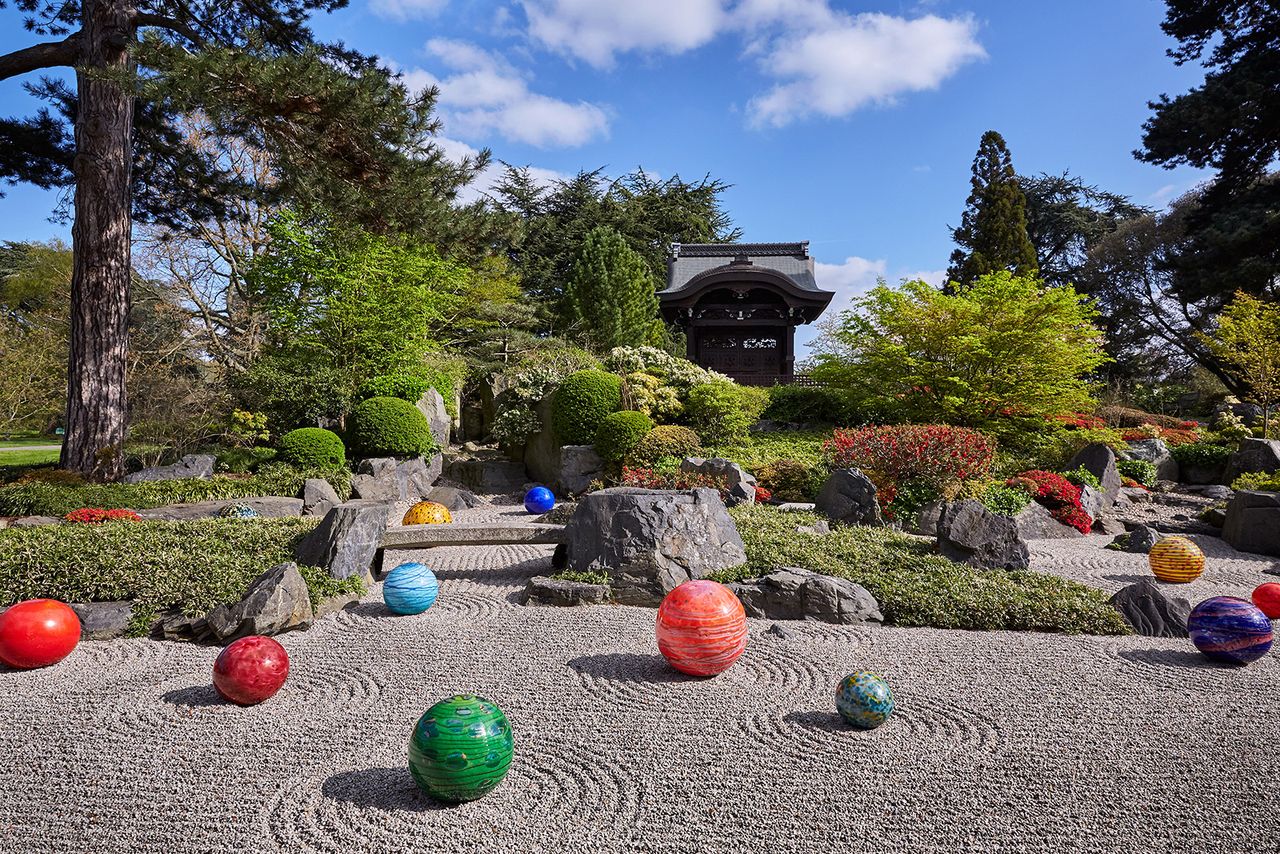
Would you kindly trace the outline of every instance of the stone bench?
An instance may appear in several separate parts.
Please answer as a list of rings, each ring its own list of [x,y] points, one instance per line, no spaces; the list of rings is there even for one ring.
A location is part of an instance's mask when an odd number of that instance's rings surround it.
[[[382,535],[379,548],[386,549],[406,550],[450,546],[470,546],[536,544],[559,544],[565,541],[564,526],[538,523],[513,524],[491,523],[454,523],[439,525],[411,525],[389,529]]]

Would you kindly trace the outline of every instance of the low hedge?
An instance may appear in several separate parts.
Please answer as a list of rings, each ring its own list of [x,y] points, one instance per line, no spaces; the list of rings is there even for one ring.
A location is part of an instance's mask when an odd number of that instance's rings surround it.
[[[1199,443],[1174,445],[1170,449],[1170,453],[1180,466],[1198,466],[1209,467],[1227,464],[1235,449],[1231,446],[1216,444]]]
[[[293,559],[295,544],[319,523],[315,518],[228,520],[219,519],[184,522],[107,523],[99,525],[66,525],[0,529],[0,607],[25,599],[45,597],[71,602],[135,600],[132,635],[143,635],[161,612],[176,605],[186,614],[203,614],[219,604],[234,602],[241,597],[251,582],[266,569]],[[319,568],[302,568],[314,604],[324,597],[359,590],[359,580],[335,581]]]
[[[747,564],[711,576],[721,583],[758,576],[780,567],[793,566],[856,581],[876,597],[886,621],[895,625],[978,630],[1017,630],[1118,635],[1130,633],[1128,628],[1102,591],[1053,575],[1029,571],[980,570],[933,555],[930,543],[883,528],[841,526],[824,535],[797,535],[796,527],[819,522],[817,514],[778,511],[767,507],[741,505],[730,510],[746,547]]]
[[[690,391],[685,402],[685,414],[690,423],[704,440],[710,442],[732,442],[745,440],[748,436],[748,430],[759,418],[769,403],[768,393],[763,388],[741,385],[725,379],[694,386]]]
[[[267,496],[271,495],[300,496],[306,479],[313,477],[327,479],[344,499],[351,494],[350,472],[344,469],[310,471],[272,462],[261,467],[256,474],[245,477],[216,476],[209,479],[185,479],[136,483],[68,485],[42,482],[17,483],[0,487],[0,516],[48,515],[61,517],[80,507],[144,509],[165,506],[170,504]]]
[[[311,427],[292,429],[279,439],[280,456],[284,461],[304,468],[338,468],[346,465],[345,446],[341,438],[334,432],[323,428]]]
[[[651,467],[663,458],[683,459],[685,457],[699,455],[702,449],[700,438],[696,432],[686,427],[675,425],[659,425],[643,437],[627,457],[633,466]]]

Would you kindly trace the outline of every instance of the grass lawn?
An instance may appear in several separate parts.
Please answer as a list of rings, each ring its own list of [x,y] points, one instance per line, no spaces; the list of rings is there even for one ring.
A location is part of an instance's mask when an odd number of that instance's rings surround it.
[[[822,445],[831,435],[831,431],[784,431],[753,433],[744,443],[704,448],[702,457],[720,457],[732,460],[748,471],[755,471],[767,464],[783,459],[792,459],[810,466],[816,466],[822,460]]]
[[[8,450],[7,447],[21,446],[21,443],[11,442],[7,443],[0,443],[0,467],[35,466],[58,462],[60,452],[57,447],[50,450],[28,450],[22,451]]]
[[[711,576],[721,582],[759,576],[777,568],[792,566],[853,580],[866,588],[878,601],[887,624],[975,630],[1015,630],[1113,635],[1128,634],[1129,629],[1101,591],[1057,576],[1030,571],[980,570],[932,554],[930,543],[883,528],[840,526],[825,535],[796,533],[796,527],[819,521],[816,513],[782,512],[768,507],[742,505],[730,511],[744,540],[748,564]]]
[[[69,601],[136,600],[130,634],[144,635],[159,613],[175,605],[188,614],[202,614],[219,604],[237,601],[253,580],[265,570],[292,559],[296,542],[316,526],[317,518],[239,520],[225,519],[184,522],[110,522],[98,525],[70,524],[0,530],[0,607],[31,598],[46,597]],[[314,603],[327,596],[360,588],[359,579],[333,580],[321,569],[302,567]]]

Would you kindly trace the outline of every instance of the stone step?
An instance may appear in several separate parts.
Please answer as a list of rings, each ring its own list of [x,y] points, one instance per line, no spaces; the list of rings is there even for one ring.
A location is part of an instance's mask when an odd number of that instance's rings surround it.
[[[523,524],[453,523],[430,525],[412,525],[389,529],[384,534],[380,544],[382,548],[409,549],[473,545],[558,544],[565,541],[564,526],[538,523]]]

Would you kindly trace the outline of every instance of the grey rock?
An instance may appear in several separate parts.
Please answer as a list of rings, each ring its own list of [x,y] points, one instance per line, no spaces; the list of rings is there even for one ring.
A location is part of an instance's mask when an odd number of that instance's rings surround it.
[[[481,494],[507,494],[519,491],[527,480],[525,464],[497,456],[451,459],[446,468],[445,474],[449,479]]]
[[[123,637],[126,633],[133,616],[133,601],[109,601],[107,602],[70,603],[70,607],[75,611],[81,622],[81,638],[87,640],[107,640]]]
[[[1019,536],[1024,539],[1067,539],[1080,538],[1084,536],[1080,531],[1055,519],[1049,510],[1037,502],[1031,501],[1017,516],[1013,517]]]
[[[1238,417],[1247,425],[1251,425],[1262,419],[1264,411],[1262,406],[1248,402],[1225,403],[1225,402],[1214,407],[1214,415],[1229,411]]]
[[[1112,596],[1110,602],[1137,634],[1151,637],[1188,638],[1187,622],[1191,609],[1189,601],[1185,599],[1166,595],[1160,584],[1153,579],[1144,579],[1126,586]]]
[[[356,500],[341,504],[330,510],[316,529],[305,537],[298,546],[296,556],[299,564],[324,567],[334,579],[343,579],[354,575],[361,576],[370,573],[374,565],[375,556],[386,528],[391,508],[390,503],[368,500]]]
[[[565,530],[569,569],[582,572],[602,572],[608,575],[614,600],[624,604],[655,605],[678,584],[744,563],[746,558],[742,540],[719,495],[713,490],[670,491],[612,487],[583,496]]]
[[[241,600],[231,605],[218,605],[205,617],[209,627],[219,641],[225,642],[249,635],[273,635],[292,630],[309,628],[315,619],[306,583],[295,563],[284,563],[266,571],[251,584]]]
[[[162,507],[145,509],[137,511],[142,519],[150,521],[189,521],[219,517],[225,508],[237,504],[243,504],[253,508],[262,518],[288,518],[303,515],[304,499],[276,496],[265,496],[261,497],[176,504]]]
[[[417,457],[405,460],[397,460],[393,458],[371,458],[360,461],[352,480],[352,489],[354,497],[365,500],[394,501],[421,501],[430,491],[444,469],[442,455],[437,452],[427,458]]]
[[[1129,532],[1126,550],[1131,553],[1147,554],[1160,538],[1159,533],[1147,525],[1139,525]]]
[[[174,641],[194,641],[201,642],[216,639],[204,616],[185,615],[176,607],[163,612],[151,628],[151,637]]]
[[[1159,438],[1146,439],[1129,441],[1126,456],[1131,459],[1149,462],[1155,465],[1158,479],[1177,480],[1179,476],[1179,468],[1167,445]]]
[[[1228,486],[1217,484],[1204,486],[1195,491],[1206,498],[1217,501],[1228,501],[1234,497],[1234,491]]]
[[[529,579],[524,592],[524,604],[531,605],[570,606],[603,604],[609,602],[611,597],[610,588],[606,585],[581,582],[553,578],[546,576],[536,576]]]
[[[763,634],[785,640],[793,640],[802,639],[803,635],[793,629],[787,627],[777,623],[773,623]]]
[[[1118,504],[1122,498],[1132,504],[1149,503],[1152,499],[1152,493],[1145,489],[1133,487],[1122,487],[1117,500]]]
[[[776,509],[781,512],[813,512],[816,508],[815,503],[803,502],[787,502],[777,505]]]
[[[919,510],[916,520],[916,529],[920,535],[936,537],[939,521],[947,502],[943,500],[936,500],[926,504]]]
[[[341,611],[358,602],[363,597],[363,592],[351,591],[323,598],[314,608],[314,619],[318,620],[324,617]],[[371,575],[365,575],[364,584],[366,589],[375,582]]]
[[[816,573],[806,569],[789,567],[780,569],[759,578],[728,584],[729,588],[738,596],[748,617],[813,621],[843,624],[882,622],[883,618],[876,600],[866,589],[850,580]]]
[[[550,487],[556,495],[576,496],[586,491],[592,483],[603,476],[604,462],[591,445],[566,445],[559,448],[559,468],[551,482]]]
[[[1227,463],[1215,464],[1186,465],[1180,467],[1180,480],[1188,484],[1198,485],[1215,484],[1222,484],[1226,479]]]
[[[1224,526],[1226,521],[1226,506],[1212,506],[1205,509],[1200,515],[1200,520],[1212,526],[1220,528]]]
[[[208,479],[212,477],[216,460],[215,455],[202,455],[192,454],[183,456],[179,462],[171,465],[146,468],[130,474],[124,478],[127,483],[195,478]]]
[[[965,501],[949,503],[944,509],[938,523],[938,552],[951,560],[982,568],[1024,569],[1029,566],[1029,549],[1019,534],[1017,524],[1014,519],[990,513],[979,501],[971,499]]]
[[[310,478],[305,481],[304,485],[302,503],[302,516],[324,516],[334,507],[341,503],[340,497],[332,485],[326,480],[322,478]]]
[[[482,505],[483,501],[471,491],[462,488],[443,486],[436,486],[425,496],[425,500],[441,504],[453,512],[472,508]]]
[[[1116,455],[1106,444],[1095,443],[1087,446],[1079,451],[1066,466],[1067,472],[1082,467],[1096,476],[1100,482],[1104,499],[1099,515],[1108,515],[1123,484],[1116,465]]]
[[[811,525],[800,525],[795,528],[797,533],[813,535],[826,535],[832,532],[830,525],[826,520],[820,520]]]
[[[1110,535],[1118,535],[1126,532],[1126,527],[1122,521],[1111,517],[1105,517],[1095,520],[1093,531],[1103,534]]]
[[[883,521],[877,499],[876,488],[869,478],[855,467],[833,471],[824,483],[815,502],[816,510],[835,522],[852,525],[882,525]]]
[[[470,523],[455,523],[446,525],[414,525],[391,528],[383,532],[381,540],[382,547],[403,550],[448,546],[479,545],[553,544],[565,541],[565,526],[521,522],[509,523],[492,522]]]
[[[711,458],[690,457],[682,459],[679,470],[723,479],[727,483],[729,494],[728,506],[734,506],[741,503],[754,503],[757,482],[755,477],[730,460],[723,458]]]
[[[551,510],[537,517],[534,521],[538,523],[549,524],[558,524],[562,525],[567,524],[576,510],[577,506],[577,502],[564,502],[558,504]]]
[[[1222,539],[1240,551],[1276,556],[1280,556],[1280,493],[1244,490],[1235,493],[1227,508],[1222,529]]]
[[[63,520],[57,517],[38,515],[21,517],[14,519],[10,522],[10,526],[19,528],[30,527],[38,527],[42,526],[60,524]]]
[[[452,419],[447,410],[445,401],[441,394],[434,388],[430,388],[415,405],[427,419],[432,435],[438,447],[443,448],[449,446]]]
[[[1242,474],[1251,473],[1272,473],[1280,471],[1280,440],[1270,440],[1258,438],[1246,438],[1241,441],[1237,450],[1230,458],[1227,468],[1225,479],[1229,484]]]
[[[1104,493],[1085,483],[1080,489],[1081,493],[1081,505],[1085,512],[1095,521],[1106,515],[1104,508],[1108,510],[1115,507],[1115,500],[1120,497],[1119,490],[1109,506]]]

